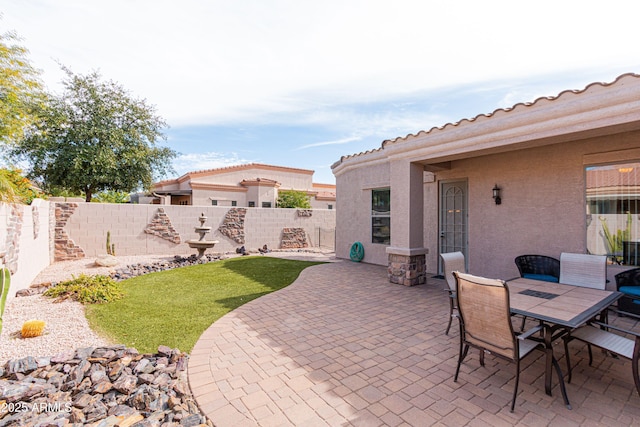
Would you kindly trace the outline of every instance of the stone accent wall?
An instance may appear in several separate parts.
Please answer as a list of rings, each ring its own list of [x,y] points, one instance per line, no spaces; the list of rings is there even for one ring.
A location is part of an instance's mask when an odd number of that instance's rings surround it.
[[[23,221],[23,211],[20,206],[15,204],[11,206],[11,214],[8,223],[6,241],[6,246],[5,264],[13,276],[16,273],[18,265],[19,253],[19,244]]]
[[[394,254],[389,254],[388,259],[388,278],[390,282],[407,286],[412,286],[426,283],[426,259],[424,254],[411,256]]]
[[[244,227],[246,212],[246,208],[231,208],[226,214],[222,224],[218,229],[219,232],[239,244],[245,244],[245,225]]]
[[[164,208],[158,208],[158,209],[154,217],[144,230],[145,233],[157,236],[163,239],[176,244],[182,243],[180,235],[173,226],[170,219],[164,210]]]
[[[78,207],[78,203],[57,203],[55,207],[55,223],[54,234],[55,250],[54,261],[76,260],[86,257],[84,251],[72,240],[64,229],[69,219]]]
[[[305,248],[309,246],[308,243],[307,235],[304,228],[284,228],[282,232],[282,238],[280,248],[284,249]]]
[[[40,229],[40,224],[39,211],[37,206],[33,205],[31,206],[32,210],[33,232],[33,238],[36,239],[38,238]]]

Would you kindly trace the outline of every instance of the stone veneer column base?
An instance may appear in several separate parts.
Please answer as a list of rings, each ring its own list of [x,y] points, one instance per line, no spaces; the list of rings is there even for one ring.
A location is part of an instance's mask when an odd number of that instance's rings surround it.
[[[413,255],[404,255],[389,253],[388,256],[388,278],[390,282],[407,286],[412,286],[426,283],[426,259],[425,254]]]

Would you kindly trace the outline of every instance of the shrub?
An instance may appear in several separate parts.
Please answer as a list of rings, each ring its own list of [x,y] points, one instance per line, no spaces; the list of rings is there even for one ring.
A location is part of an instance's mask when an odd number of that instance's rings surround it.
[[[69,298],[85,304],[105,303],[121,299],[124,295],[121,289],[120,283],[109,277],[101,275],[91,276],[82,274],[77,277],[74,276],[72,280],[62,282],[52,287],[45,291],[44,295],[56,298],[57,303]]]

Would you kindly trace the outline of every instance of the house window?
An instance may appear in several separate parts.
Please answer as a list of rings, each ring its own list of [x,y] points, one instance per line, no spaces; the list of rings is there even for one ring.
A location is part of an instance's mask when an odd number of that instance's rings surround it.
[[[332,204],[328,204],[328,209],[331,210],[333,209],[333,205]]]
[[[235,201],[231,201],[231,206],[233,207],[237,206],[237,201],[233,200]]]
[[[384,189],[376,189],[372,190],[372,208],[371,212],[372,220],[372,243],[377,243],[389,245],[390,243],[390,191],[389,187]]]
[[[640,214],[640,162],[631,162],[600,166],[592,166],[586,167],[587,236],[587,249],[591,254],[607,255],[611,263],[630,265],[640,265],[640,227],[638,214]]]
[[[262,202],[262,208],[271,208],[271,202]]]
[[[249,201],[248,203],[248,207],[255,207],[255,201]]]
[[[218,201],[216,200],[211,200],[211,202],[212,206],[216,206],[218,205]]]

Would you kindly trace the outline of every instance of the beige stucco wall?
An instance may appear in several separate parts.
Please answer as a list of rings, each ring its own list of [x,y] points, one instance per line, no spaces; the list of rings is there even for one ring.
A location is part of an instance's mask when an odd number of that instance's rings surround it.
[[[258,178],[266,178],[282,183],[282,188],[291,189],[312,189],[312,174],[308,174],[290,171],[277,170],[273,168],[266,169],[260,168],[251,168],[240,170],[230,170],[223,173],[217,173],[207,176],[205,175],[196,177],[197,182],[230,185],[237,185],[244,180],[254,180]]]
[[[585,179],[584,164],[600,160],[621,161],[631,155],[636,156],[640,147],[640,132],[630,132],[497,154],[451,161],[450,169],[436,172],[434,182],[424,182],[423,204],[424,216],[424,247],[430,251],[426,256],[428,272],[436,273],[438,264],[438,198],[440,181],[466,179],[468,183],[469,214],[468,218],[469,256],[469,270],[474,274],[507,279],[518,275],[513,259],[519,254],[536,253],[559,257],[561,252],[586,252]],[[390,162],[384,161],[383,152],[369,154],[372,162],[343,170],[337,177],[337,197],[341,205],[337,218],[336,256],[349,258],[349,248],[354,241],[361,241],[365,246],[365,262],[387,265],[387,256],[379,245],[371,244],[370,194],[365,188],[392,181],[388,176]],[[502,205],[495,205],[491,190],[496,183],[502,190]]]
[[[349,170],[337,177],[337,189],[336,198],[340,203],[340,209],[336,210],[337,231],[336,236],[336,256],[348,259],[351,247],[356,240],[364,244],[365,255],[363,262],[386,265],[387,263],[386,245],[371,243],[371,189],[390,187],[390,174],[388,162],[382,162],[362,168]]]
[[[231,202],[236,200],[238,208],[246,206],[247,191],[227,191],[215,190],[215,198],[218,202],[218,206],[224,206],[231,207]],[[211,190],[193,189],[192,192],[192,204],[195,206],[211,206],[213,196]]]
[[[11,277],[11,283],[7,303],[15,297],[15,293],[19,290],[28,288],[40,271],[50,264],[50,221],[50,203],[36,198],[30,206],[20,205],[16,206],[22,213],[22,223],[17,241],[17,263]],[[0,204],[0,251],[8,251],[8,247],[11,243],[7,239],[7,229],[12,219],[12,210],[10,206],[5,204]]]
[[[199,206],[162,206],[173,226],[180,235],[182,243],[176,244],[144,232],[156,213],[159,205],[151,205],[79,203],[78,207],[69,220],[65,229],[72,240],[90,257],[105,253],[106,235],[107,231],[111,231],[111,239],[115,246],[117,255],[166,254],[188,255],[197,252],[186,245],[185,241],[200,238],[193,228],[199,225],[198,218],[203,211],[208,218],[205,225],[213,228],[207,236],[207,240],[219,240],[212,252],[230,252],[241,246],[217,231],[229,209],[228,207]],[[298,217],[296,209],[271,209],[247,208],[245,223],[246,241],[243,245],[248,249],[257,249],[265,244],[274,249],[279,248],[282,229],[288,227],[304,227],[312,247],[318,243],[315,238],[317,226],[328,230],[335,228],[335,210],[314,210],[311,217]]]

